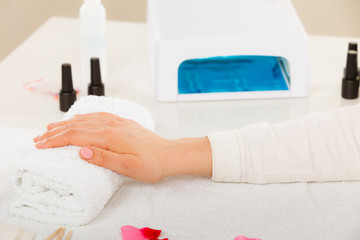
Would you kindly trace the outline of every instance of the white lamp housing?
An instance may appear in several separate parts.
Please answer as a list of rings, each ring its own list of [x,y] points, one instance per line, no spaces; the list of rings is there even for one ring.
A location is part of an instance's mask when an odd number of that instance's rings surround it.
[[[308,36],[290,0],[148,0],[148,42],[151,77],[154,83],[156,94],[156,98],[160,101],[185,101],[235,99],[268,98],[299,97],[308,96],[310,91],[309,48]],[[202,62],[207,59],[219,60],[234,56],[243,57],[267,56],[285,60],[285,67],[281,64],[282,74],[289,77],[286,84],[288,88],[280,90],[271,88],[258,90],[243,90],[227,91],[229,90],[188,92],[179,89],[179,67],[185,60],[193,60]],[[231,78],[223,79],[215,82],[221,90],[221,81],[227,82],[232,81],[241,86],[243,79],[239,77],[241,79]],[[255,84],[262,77],[256,77],[251,84]],[[203,80],[202,87],[207,88],[207,84]],[[248,70],[252,73],[259,72],[255,69]],[[202,77],[199,69],[199,73],[195,78]]]

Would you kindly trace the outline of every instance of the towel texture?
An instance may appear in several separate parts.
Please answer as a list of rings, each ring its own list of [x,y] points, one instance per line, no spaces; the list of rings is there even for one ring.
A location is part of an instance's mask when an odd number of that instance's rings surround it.
[[[125,178],[113,171],[90,164],[82,160],[79,156],[79,147],[70,146],[60,148],[40,150],[35,149],[31,151],[29,155],[15,165],[13,172],[14,174],[13,183],[16,194],[14,199],[10,207],[10,212],[14,215],[30,219],[64,225],[82,225],[89,222],[100,213],[107,202],[122,183]],[[66,120],[71,118],[76,114],[81,114],[95,112],[105,112],[112,113],[125,118],[132,119],[150,130],[154,131],[154,122],[150,114],[146,109],[139,105],[130,101],[103,97],[90,96],[79,99],[64,116],[62,120]]]
[[[306,239],[349,240],[359,239],[360,219],[360,182],[305,183],[257,185],[253,184],[215,183],[206,178],[190,177],[181,176],[167,179],[154,184],[149,184],[136,181],[130,181],[122,184],[120,188],[108,202],[99,215],[88,224],[83,226],[70,226],[74,232],[73,239],[119,239],[120,228],[125,225],[142,226],[163,230],[162,236],[174,240],[232,240],[240,234],[250,238],[259,238],[263,240],[302,240]],[[59,226],[51,223],[44,223],[16,217],[8,213],[8,208],[13,192],[10,186],[10,163],[18,161],[28,155],[33,148],[32,138],[39,134],[40,130],[19,129],[0,127],[0,223],[15,225],[36,232],[36,240],[45,239]]]

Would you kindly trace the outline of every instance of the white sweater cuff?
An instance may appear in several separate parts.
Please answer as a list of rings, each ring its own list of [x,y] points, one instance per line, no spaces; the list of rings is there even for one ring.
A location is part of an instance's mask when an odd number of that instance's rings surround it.
[[[245,140],[243,135],[237,131],[225,131],[223,132],[217,132],[209,134],[207,136],[210,142],[212,151],[212,180],[222,182],[246,182],[246,159]]]

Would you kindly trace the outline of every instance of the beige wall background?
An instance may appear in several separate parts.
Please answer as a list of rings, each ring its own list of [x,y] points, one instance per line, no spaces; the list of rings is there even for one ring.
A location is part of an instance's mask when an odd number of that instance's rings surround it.
[[[83,0],[0,0],[0,61],[5,57],[51,16],[63,16],[76,17]],[[360,37],[360,0],[292,0],[295,7],[306,29],[309,34]],[[142,22],[146,22],[146,0],[102,0],[107,12],[108,19],[113,20],[133,21]]]

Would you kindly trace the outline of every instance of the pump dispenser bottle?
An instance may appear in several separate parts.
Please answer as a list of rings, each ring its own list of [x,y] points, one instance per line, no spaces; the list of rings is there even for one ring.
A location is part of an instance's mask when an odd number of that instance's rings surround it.
[[[106,49],[106,13],[105,9],[100,0],[84,0],[82,7],[81,5],[79,16],[80,16],[81,38],[81,65],[82,81],[80,85],[80,91],[82,95],[86,95],[87,91],[87,87],[90,81],[90,59],[95,57],[100,59],[101,63],[101,70],[103,81],[105,83],[107,72]]]

